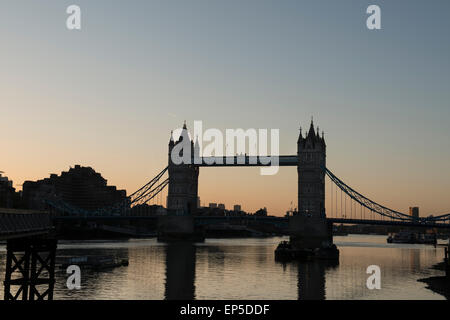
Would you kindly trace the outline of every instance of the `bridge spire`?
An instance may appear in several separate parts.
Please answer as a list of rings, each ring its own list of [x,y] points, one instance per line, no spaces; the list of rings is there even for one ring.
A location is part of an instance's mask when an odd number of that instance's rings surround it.
[[[311,122],[309,131],[307,135],[308,136],[314,137],[315,133],[314,128],[313,117],[311,117]]]
[[[302,128],[300,125],[299,131],[299,135],[297,143],[300,143],[301,142],[303,138],[302,133]]]
[[[173,134],[173,130],[171,130],[170,140],[169,141],[169,145],[173,145],[174,143]]]

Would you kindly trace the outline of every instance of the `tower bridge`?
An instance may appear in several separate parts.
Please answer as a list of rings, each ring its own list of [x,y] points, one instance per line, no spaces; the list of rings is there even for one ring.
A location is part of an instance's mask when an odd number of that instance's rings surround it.
[[[179,138],[176,142],[171,134],[169,144],[168,163],[169,183],[168,200],[167,205],[168,209],[176,210],[192,214],[195,207],[198,194],[198,183],[199,167],[230,167],[253,166],[269,166],[275,164],[266,161],[265,157],[245,155],[208,157],[198,157],[198,146],[196,142],[190,140],[186,124],[184,125]],[[298,204],[299,212],[317,216],[325,216],[325,176],[326,146],[324,136],[315,131],[312,120],[309,130],[304,138],[301,130],[298,138],[296,155],[277,155],[277,166],[292,166],[297,167],[298,175]],[[182,143],[185,139],[189,139],[192,157],[189,164],[175,164],[172,158],[175,145]]]
[[[198,145],[189,139],[186,125],[183,126],[180,138],[176,141],[170,136],[168,166],[124,201],[91,211],[83,210],[56,197],[44,199],[51,212],[39,212],[39,219],[29,212],[0,212],[0,240],[7,239],[8,243],[5,288],[5,299],[33,299],[51,298],[53,289],[56,240],[47,237],[56,223],[85,220],[98,222],[116,220],[157,220],[160,234],[184,235],[194,234],[197,228],[208,224],[229,221],[244,223],[251,221],[272,224],[285,228],[293,245],[300,248],[318,248],[325,243],[332,243],[332,223],[391,225],[406,227],[450,228],[450,214],[426,217],[414,217],[388,208],[370,199],[349,186],[329,170],[326,165],[326,145],[324,137],[311,121],[308,132],[304,135],[300,131],[297,143],[297,155],[279,155],[277,165],[282,167],[289,166],[297,167],[298,203],[298,213],[289,217],[204,217],[196,216],[198,193],[198,179],[200,168],[204,167],[253,166],[264,166],[273,165],[262,158],[248,155],[228,157],[200,157],[188,164],[175,164],[171,158],[171,153],[176,145],[188,138],[194,155],[198,154]],[[168,216],[133,216],[133,208],[149,202],[168,188],[167,204]],[[326,180],[330,185],[330,202],[326,205],[325,200]],[[38,284],[47,284],[47,290],[41,294],[37,289]],[[21,270],[22,278],[11,279],[12,272]],[[44,279],[39,277],[42,270],[48,270],[49,277]],[[14,294],[10,289],[14,286],[20,286]],[[17,258],[16,252],[24,253],[21,258]],[[37,260],[42,265],[37,269]]]
[[[319,135],[319,127],[316,131],[312,119],[309,129],[304,136],[300,128],[297,143],[297,155],[279,155],[277,166],[297,166],[298,180],[298,213],[288,219],[291,241],[300,247],[313,248],[319,247],[325,242],[332,242],[331,227],[332,223],[354,223],[384,225],[436,227],[446,228],[450,226],[448,214],[435,217],[423,218],[414,218],[410,216],[383,206],[369,199],[351,188],[329,170],[326,166],[326,145],[324,135]],[[169,153],[168,166],[169,184],[167,208],[178,215],[187,216],[195,216],[198,194],[198,176],[200,167],[231,167],[254,166],[268,166],[273,164],[255,156],[246,155],[213,157],[200,157],[198,153],[198,143],[190,140],[186,125],[184,124],[179,140],[175,141],[171,134],[169,144]],[[339,216],[327,219],[325,200],[325,186],[326,177],[330,179],[331,186],[335,186],[341,193]],[[177,144],[183,143],[184,139],[189,139],[192,158],[189,164],[175,164],[172,160],[172,153]],[[333,189],[328,211],[332,211],[338,201],[337,194],[333,200]],[[360,215],[356,217],[357,205],[360,210]],[[350,210],[347,210],[347,197],[349,201]],[[343,194],[345,202],[345,209],[343,205]],[[183,223],[188,223],[184,217]],[[194,224],[193,219],[189,223]]]
[[[326,165],[326,145],[324,135],[320,135],[312,120],[309,129],[304,135],[300,129],[297,144],[297,155],[279,155],[277,165],[281,167],[289,166],[297,168],[298,200],[298,214],[290,220],[300,220],[308,218],[302,225],[317,219],[322,221],[327,219],[332,223],[352,223],[357,220],[366,223],[392,225],[400,223],[411,226],[416,225],[427,227],[431,225],[437,228],[447,228],[450,224],[450,214],[425,217],[414,217],[388,208],[370,199],[351,187],[329,170]],[[49,206],[64,215],[56,219],[77,219],[81,217],[85,219],[148,219],[144,217],[133,217],[132,208],[150,202],[164,190],[168,190],[167,201],[166,205],[169,212],[177,216],[195,216],[197,208],[198,190],[198,178],[201,167],[241,167],[268,166],[272,165],[260,157],[247,155],[212,157],[198,157],[198,144],[190,139],[186,125],[184,125],[179,138],[176,142],[171,134],[168,147],[168,165],[151,180],[129,196],[126,201],[93,211],[82,210],[57,198],[45,199]],[[187,138],[191,146],[191,154],[196,156],[187,164],[175,164],[171,158],[171,154],[177,144],[181,143]],[[325,203],[326,184],[327,180],[330,186],[328,199],[329,203]]]

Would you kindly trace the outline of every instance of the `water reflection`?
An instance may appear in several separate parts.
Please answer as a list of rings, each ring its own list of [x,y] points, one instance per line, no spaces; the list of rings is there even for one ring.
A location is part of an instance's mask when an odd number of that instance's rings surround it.
[[[65,270],[57,270],[54,296],[56,300],[71,299],[90,300],[95,299],[137,299],[141,300],[184,299],[275,299],[301,300],[334,299],[443,299],[444,297],[427,289],[425,284],[416,280],[442,274],[442,271],[431,269],[432,265],[440,261],[443,256],[443,247],[416,245],[387,244],[384,236],[360,236],[353,235],[346,237],[336,237],[335,241],[341,251],[339,265],[333,265],[323,261],[280,264],[274,260],[274,249],[283,238],[251,239],[209,239],[203,244],[162,244],[153,239],[144,239],[125,241],[59,243],[56,256],[113,255],[119,259],[129,259],[129,266],[103,270],[99,272],[82,268],[81,290],[68,290],[66,285],[67,277]],[[366,286],[367,275],[366,268],[370,265],[379,265],[382,272],[382,290],[369,290]],[[5,274],[6,248],[0,244],[0,281],[4,280]],[[3,285],[0,285],[0,299],[3,299]]]
[[[165,297],[166,300],[191,300],[195,299],[195,279],[196,257],[196,248],[194,244],[190,243],[170,243],[165,247],[166,261]]]
[[[60,245],[61,249],[57,250],[57,259],[55,291],[55,299],[61,299],[61,295],[68,299],[92,299],[92,297],[102,297],[107,290],[118,290],[126,277],[126,274],[122,272],[125,268],[109,268],[97,270],[80,265],[82,290],[68,290],[66,283],[68,275],[65,268],[62,268],[58,263],[68,257],[76,257],[91,256],[95,257],[104,256],[109,256],[113,257],[117,260],[130,260],[129,251],[125,248],[103,248],[104,244],[99,244],[99,247],[91,247],[88,245],[81,245],[81,248],[71,248],[70,244],[67,249],[65,245]],[[112,246],[115,244],[111,242],[108,244]]]
[[[420,270],[420,251],[418,250],[410,250],[410,269],[414,271]]]
[[[302,262],[298,263],[298,300],[323,300],[326,298],[325,285],[326,279],[325,274],[327,269],[331,268],[335,268],[338,264],[337,262],[327,261],[311,261],[309,262]]]

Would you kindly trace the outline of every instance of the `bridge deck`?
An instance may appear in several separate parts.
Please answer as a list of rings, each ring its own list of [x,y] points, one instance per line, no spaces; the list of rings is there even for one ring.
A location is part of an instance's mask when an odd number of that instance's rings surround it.
[[[229,167],[252,166],[268,166],[272,165],[285,166],[298,166],[298,159],[297,155],[287,155],[271,156],[275,158],[269,159],[270,156],[266,157],[252,156],[245,155],[241,156],[230,156],[208,157],[201,157],[199,163],[194,163],[200,167],[221,167],[225,166]],[[269,160],[273,160],[270,163]],[[277,156],[277,160],[275,159]],[[276,162],[278,159],[278,163]]]
[[[430,223],[408,222],[404,221],[386,220],[372,220],[358,219],[336,218],[327,218],[327,220],[333,223],[354,224],[378,225],[393,226],[415,227],[434,228],[446,228],[450,229],[450,224],[446,223]]]
[[[335,218],[327,218],[328,221],[332,223],[355,224],[378,225],[394,226],[413,227],[436,228],[450,228],[450,223],[424,223],[389,220],[373,220],[357,219]],[[245,220],[277,224],[284,224],[287,226],[288,222],[288,218],[284,217],[268,216],[195,216],[196,221],[201,224],[216,223],[221,222]],[[118,216],[110,215],[106,215],[102,216],[65,216],[53,217],[53,219],[62,221],[67,220],[86,220],[90,221],[125,220],[154,220],[158,219],[158,216],[138,216],[116,215]]]

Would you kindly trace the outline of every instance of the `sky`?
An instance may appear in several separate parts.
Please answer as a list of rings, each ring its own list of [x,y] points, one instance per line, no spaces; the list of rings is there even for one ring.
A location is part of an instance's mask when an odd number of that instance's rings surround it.
[[[131,193],[159,173],[167,164],[167,145],[171,130],[182,126],[185,119],[189,129],[195,120],[202,120],[204,128],[263,128],[280,130],[280,154],[295,154],[299,127],[308,128],[311,117],[325,134],[327,146],[327,167],[345,182],[364,195],[392,209],[407,212],[409,206],[420,206],[421,215],[450,213],[450,105],[450,18],[450,2],[445,0],[423,1],[372,1],[228,0],[94,1],[76,0],[10,1],[0,0],[0,167],[20,191],[23,181],[41,179],[68,169],[76,164],[91,166],[111,183]],[[237,203],[250,212],[265,206],[271,214],[283,215],[297,198],[297,168],[282,168],[275,176],[260,176],[258,168],[204,168],[200,169],[199,194],[202,204],[213,202],[225,203],[228,208]],[[81,30],[68,30],[66,8],[73,3],[81,7]],[[371,3],[381,7],[381,30],[368,30],[366,9]]]

